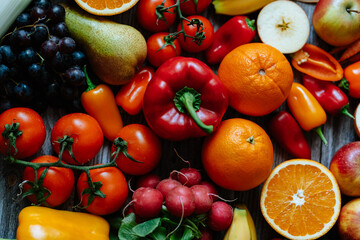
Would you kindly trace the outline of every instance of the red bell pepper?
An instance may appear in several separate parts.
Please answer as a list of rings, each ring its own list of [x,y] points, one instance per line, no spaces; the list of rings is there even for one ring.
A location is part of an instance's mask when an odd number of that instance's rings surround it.
[[[179,57],[174,57],[162,64],[158,69],[146,89],[143,100],[143,113],[148,124],[156,134],[165,139],[174,140],[183,140],[192,137],[199,137],[204,136],[214,131],[219,124],[228,106],[228,97],[227,90],[217,76],[206,64],[195,58]]]
[[[149,67],[144,67],[139,70],[129,82],[120,89],[116,96],[116,101],[117,105],[121,106],[128,114],[133,115],[140,113],[142,105],[142,102],[145,90],[149,82],[152,78],[154,74],[153,68]]]
[[[291,114],[285,111],[281,111],[272,118],[269,123],[269,129],[270,133],[281,146],[285,148],[285,150],[294,156],[300,158],[311,159],[311,150],[307,141],[300,127],[296,121]]]
[[[348,112],[349,102],[348,98],[344,92],[332,82],[319,80],[307,75],[303,75],[303,84],[312,94],[318,101],[325,111],[330,114],[335,115],[340,112],[354,119],[354,116]]]
[[[292,66],[300,72],[311,76],[318,79],[326,81],[337,81],[343,78],[343,69],[339,62],[332,56],[324,50],[314,45],[310,44],[305,44],[302,49],[292,55]]]
[[[349,95],[354,98],[360,98],[360,61],[357,62],[352,64],[348,66],[344,69],[344,77],[340,82],[339,86],[349,91]]]
[[[206,59],[209,64],[216,64],[220,63],[227,53],[228,53],[238,46],[251,42],[255,36],[256,29],[254,24],[255,20],[251,20],[245,16],[235,16],[229,20],[224,24],[216,31],[212,45],[205,51]]]

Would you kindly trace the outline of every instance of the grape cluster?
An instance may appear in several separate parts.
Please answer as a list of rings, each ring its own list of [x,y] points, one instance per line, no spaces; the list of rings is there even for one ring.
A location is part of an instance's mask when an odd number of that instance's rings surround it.
[[[48,0],[35,0],[30,8],[25,11],[18,16],[15,21],[13,31],[8,33],[1,38],[0,55],[0,113],[5,110],[17,106],[22,106],[31,107],[38,111],[44,111],[47,106],[58,107],[65,107],[73,111],[77,111],[81,110],[80,95],[85,87],[85,74],[83,70],[86,63],[86,58],[83,52],[79,50],[74,40],[69,35],[69,31],[64,21],[65,17],[65,10],[61,5],[53,4]]]

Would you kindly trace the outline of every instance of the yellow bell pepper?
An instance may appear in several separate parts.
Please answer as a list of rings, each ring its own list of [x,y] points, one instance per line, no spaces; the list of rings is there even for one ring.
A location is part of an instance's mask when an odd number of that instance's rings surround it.
[[[69,240],[73,239],[90,240],[109,240],[109,231],[110,227],[107,221],[101,217],[86,213],[74,212],[62,210],[57,210],[45,207],[35,206],[30,206],[23,209],[22,210],[19,215],[19,225],[17,231],[17,240]]]

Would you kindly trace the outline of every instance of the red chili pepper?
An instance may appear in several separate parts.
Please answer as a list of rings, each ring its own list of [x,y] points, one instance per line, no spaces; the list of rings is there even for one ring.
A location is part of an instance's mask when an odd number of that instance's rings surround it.
[[[324,109],[324,110],[330,114],[335,115],[340,112],[354,119],[354,116],[348,112],[349,102],[348,98],[344,92],[332,82],[319,80],[307,75],[303,75],[303,84],[312,94],[316,98],[320,104]]]
[[[224,24],[216,31],[212,45],[206,50],[206,59],[209,64],[217,64],[221,62],[225,55],[235,48],[243,44],[249,43],[254,39],[255,35],[256,29],[254,25],[255,20],[251,20],[245,16],[235,16],[229,20]]]
[[[311,150],[307,141],[300,127],[296,121],[291,114],[285,111],[281,111],[272,118],[269,123],[269,129],[270,133],[281,146],[285,148],[289,153],[296,157],[300,158],[311,159]]]
[[[142,106],[143,97],[147,86],[150,80],[153,78],[154,72],[153,68],[149,67],[143,67],[138,71],[130,81],[130,82],[123,86],[119,91],[116,96],[116,101],[117,105],[121,106],[128,114],[133,115],[140,113]]]
[[[341,81],[339,85],[339,86],[345,88],[343,89],[349,90],[349,95],[354,98],[360,98],[360,61],[357,62],[352,64],[348,66],[344,69],[344,77]]]
[[[324,50],[314,45],[310,44],[305,44],[302,49],[297,52],[293,54],[292,65],[294,68],[303,73],[311,76],[318,79],[326,81],[337,81],[343,78],[343,70],[339,62],[332,56]]]
[[[227,90],[217,76],[206,64],[195,58],[179,57],[175,57],[168,60],[159,67],[146,89],[143,101],[143,111],[146,121],[156,134],[163,138],[171,140],[183,140],[192,137],[199,137],[204,136],[212,132],[219,124],[228,106],[228,99]]]

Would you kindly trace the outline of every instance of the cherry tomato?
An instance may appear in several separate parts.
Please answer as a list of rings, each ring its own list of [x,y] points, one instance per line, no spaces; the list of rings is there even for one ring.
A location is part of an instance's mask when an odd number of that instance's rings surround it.
[[[100,126],[96,120],[89,115],[82,113],[74,113],[63,116],[55,123],[51,135],[51,143],[54,150],[59,155],[60,147],[59,141],[65,137],[70,137],[74,142],[70,144],[76,161],[72,158],[67,147],[63,154],[61,159],[68,163],[76,165],[83,164],[91,160],[100,150],[102,146],[103,142],[103,133]]]
[[[50,196],[45,200],[45,204],[41,205],[49,205],[50,207],[54,207],[58,206],[66,201],[70,196],[74,187],[75,181],[74,175],[72,170],[67,168],[55,167],[49,167],[44,179],[42,186],[51,192]],[[36,158],[30,162],[35,163],[50,163],[55,162],[59,159],[53,156],[45,155]],[[26,181],[34,182],[35,178],[34,171],[32,167],[26,167],[23,174],[23,181],[28,180]],[[38,203],[35,195],[33,194],[27,196],[28,200],[36,204]],[[38,180],[45,169],[45,167],[37,169],[37,178]],[[32,188],[30,184],[26,183],[24,186],[24,191],[26,192]],[[47,194],[45,192],[45,197]]]
[[[210,5],[211,1],[212,0],[197,0],[197,4],[195,6],[194,0],[189,0],[187,1],[181,1],[180,6],[182,14],[187,15],[193,15],[198,14],[202,12]]]
[[[120,170],[128,174],[133,175],[143,175],[153,170],[160,161],[162,149],[160,140],[149,128],[143,125],[139,124],[129,124],[120,130],[118,137],[125,141],[127,145],[127,153],[134,159],[143,163],[136,162],[130,159],[120,152],[117,158],[116,163]],[[113,144],[112,153],[116,151],[116,149]]]
[[[164,16],[166,21],[159,19],[156,13],[156,7],[162,4],[163,0],[139,0],[137,7],[137,19],[141,26],[145,28],[146,30],[154,32],[166,31],[169,27],[173,25],[176,19],[175,8],[167,10],[172,13],[164,12]],[[164,7],[168,7],[175,4],[175,0],[165,0]]]
[[[149,61],[153,66],[158,67],[164,62],[169,59],[176,56],[180,56],[181,52],[180,42],[176,38],[173,42],[172,41],[173,45],[169,42],[167,43],[164,38],[170,34],[166,32],[162,32],[160,33],[156,33],[151,36],[150,37],[147,41],[147,56]]]
[[[201,45],[199,45],[190,38],[188,37],[184,38],[181,34],[178,38],[178,39],[183,50],[184,50],[188,52],[200,52],[208,48],[211,44],[213,40],[214,36],[214,30],[212,25],[209,20],[204,17],[195,15],[187,18],[189,20],[195,19],[199,19],[203,24],[203,30],[205,37],[202,41]],[[197,31],[197,24],[189,25],[189,21],[183,20],[183,25],[186,36],[187,35],[194,37]],[[181,29],[181,24],[179,24],[177,30],[178,31],[182,30]]]
[[[105,199],[95,195],[94,199],[86,209],[89,212],[98,215],[106,215],[114,212],[120,209],[125,202],[127,198],[128,194],[128,187],[127,182],[123,174],[120,170],[115,167],[106,167],[104,168],[99,168],[90,170],[90,175],[93,182],[101,182],[102,186],[100,187],[100,191],[105,195]],[[80,176],[77,183],[77,191],[79,199],[83,199],[81,203],[84,207],[88,205],[88,201],[89,195],[85,194],[81,196],[82,192],[89,187],[87,177],[84,171]]]
[[[17,158],[20,159],[29,157],[33,155],[40,150],[45,140],[46,136],[46,131],[44,123],[40,115],[32,109],[18,107],[20,108],[12,108],[5,111],[0,115],[0,153],[4,155],[8,155],[9,143],[9,139],[4,139],[2,134],[5,129],[5,124],[19,123],[19,130],[23,132],[18,138],[17,136],[15,145],[17,149],[17,153],[14,156],[15,150],[12,146],[11,149],[11,155]]]

